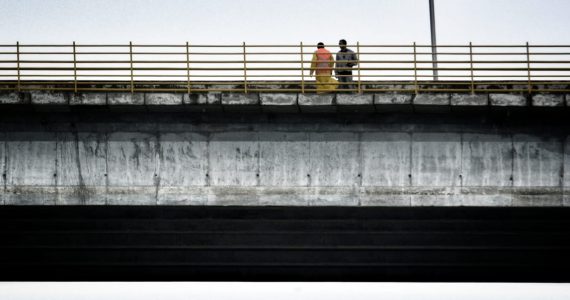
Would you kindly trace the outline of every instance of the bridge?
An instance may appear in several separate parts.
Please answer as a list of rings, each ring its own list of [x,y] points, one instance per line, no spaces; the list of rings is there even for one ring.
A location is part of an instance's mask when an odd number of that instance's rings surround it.
[[[434,81],[430,45],[350,45],[360,58],[354,70],[354,87],[320,95],[309,73],[313,45],[195,45],[188,43],[177,45],[22,45],[0,45],[0,159],[1,179],[0,260],[5,280],[255,280],[490,281],[568,281],[568,221],[570,198],[570,147],[568,113],[570,94],[568,47],[564,45],[439,45],[438,81]]]

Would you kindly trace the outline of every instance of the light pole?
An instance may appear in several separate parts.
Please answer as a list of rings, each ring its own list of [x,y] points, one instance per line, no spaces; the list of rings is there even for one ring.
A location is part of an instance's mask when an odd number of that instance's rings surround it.
[[[437,51],[436,44],[437,46],[436,37],[435,12],[434,9],[434,0],[429,0],[430,19],[431,37],[432,58],[433,68],[433,79],[437,81],[438,79],[438,72],[437,67],[438,69],[437,60]]]

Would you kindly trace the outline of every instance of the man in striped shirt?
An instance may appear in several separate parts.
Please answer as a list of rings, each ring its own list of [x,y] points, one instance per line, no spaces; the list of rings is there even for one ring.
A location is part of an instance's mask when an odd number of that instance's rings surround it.
[[[340,51],[336,55],[336,62],[335,75],[339,81],[338,89],[342,89],[349,90],[354,89],[352,73],[352,67],[358,65],[358,58],[356,54],[352,50],[347,48],[347,41],[342,38],[339,42]]]

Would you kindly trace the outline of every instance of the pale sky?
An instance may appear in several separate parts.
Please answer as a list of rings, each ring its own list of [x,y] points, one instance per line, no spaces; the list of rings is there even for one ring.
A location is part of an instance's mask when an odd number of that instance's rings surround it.
[[[329,0],[323,1],[289,0],[272,1],[268,0],[58,0],[0,0],[2,10],[0,43],[68,43],[75,40],[79,43],[167,43],[224,44],[245,42],[255,44],[295,44],[301,41],[309,43],[320,41],[336,44],[339,38],[345,38],[351,42],[359,41],[364,44],[430,43],[428,0]],[[570,0],[435,0],[438,44],[491,43],[498,44],[525,43],[570,44],[570,17]]]

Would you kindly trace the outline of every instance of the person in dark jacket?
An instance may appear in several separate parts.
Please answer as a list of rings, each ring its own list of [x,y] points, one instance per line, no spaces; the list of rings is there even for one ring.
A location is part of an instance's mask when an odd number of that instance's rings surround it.
[[[341,39],[339,42],[340,51],[336,55],[336,62],[335,75],[338,79],[339,83],[338,89],[345,89],[347,90],[354,89],[352,73],[352,67],[358,65],[358,58],[356,54],[352,50],[347,48],[347,42],[345,39]]]

